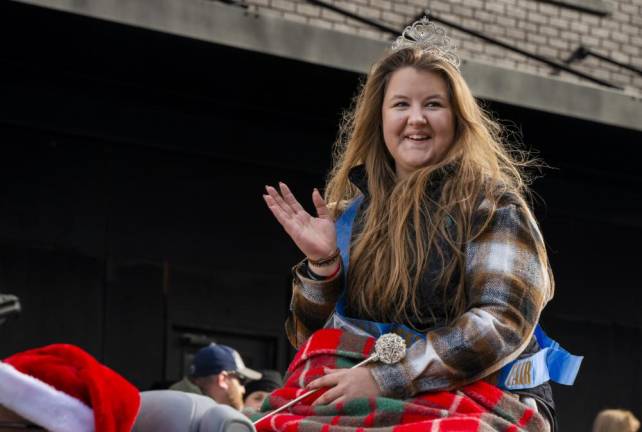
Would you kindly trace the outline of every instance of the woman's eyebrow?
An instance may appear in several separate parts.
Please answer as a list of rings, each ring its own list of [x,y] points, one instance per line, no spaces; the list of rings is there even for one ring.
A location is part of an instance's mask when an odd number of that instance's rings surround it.
[[[423,98],[425,100],[437,98],[442,99],[446,99],[445,95],[441,93],[434,93],[436,94],[431,94]],[[390,99],[409,99],[410,97],[406,95],[400,94],[395,94],[391,96],[390,95]]]

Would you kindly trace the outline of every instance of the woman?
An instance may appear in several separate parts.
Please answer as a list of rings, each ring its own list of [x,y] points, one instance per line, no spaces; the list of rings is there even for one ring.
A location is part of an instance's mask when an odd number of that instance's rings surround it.
[[[522,169],[529,164],[518,151],[510,150],[502,138],[502,129],[480,109],[459,71],[447,43],[434,48],[434,40],[424,44],[413,42],[390,53],[374,66],[357,99],[353,112],[345,120],[333,168],[323,198],[317,189],[311,195],[318,215],[314,218],[303,209],[285,184],[268,188],[264,198],[269,208],[307,258],[294,268],[292,314],[286,325],[290,341],[297,347],[315,330],[342,322],[343,317],[335,308],[343,292],[345,296],[344,315],[358,322],[398,323],[420,336],[410,345],[406,359],[395,365],[379,364],[369,368],[333,370],[311,384],[309,388],[332,387],[315,402],[319,404],[337,403],[356,397],[388,396],[402,398],[429,391],[454,389],[477,380],[488,379],[515,358],[539,350],[532,334],[544,306],[551,298],[554,290],[543,240],[525,198],[527,184]],[[355,198],[362,200],[357,211],[350,243],[347,275],[337,250],[336,219]],[[546,384],[523,392],[546,414],[552,411],[551,388]]]

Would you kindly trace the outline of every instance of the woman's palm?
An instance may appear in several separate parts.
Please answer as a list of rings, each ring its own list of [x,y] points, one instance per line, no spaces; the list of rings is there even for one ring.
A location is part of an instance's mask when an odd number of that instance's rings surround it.
[[[291,229],[284,227],[299,249],[307,256],[314,259],[321,259],[329,256],[336,250],[336,231],[334,222],[330,220],[312,216],[306,213],[305,215],[297,216],[295,221]]]

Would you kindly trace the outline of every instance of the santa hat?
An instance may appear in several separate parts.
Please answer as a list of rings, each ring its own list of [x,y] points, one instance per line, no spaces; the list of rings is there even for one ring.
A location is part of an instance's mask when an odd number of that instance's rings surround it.
[[[100,363],[90,355],[76,346],[63,344],[56,344],[16,354],[0,362],[0,404],[28,420],[52,432],[117,432],[130,431],[137,415],[140,404],[140,393],[135,387],[115,372]]]

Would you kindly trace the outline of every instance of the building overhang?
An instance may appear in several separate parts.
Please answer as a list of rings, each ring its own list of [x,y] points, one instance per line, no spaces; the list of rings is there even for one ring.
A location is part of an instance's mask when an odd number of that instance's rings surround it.
[[[24,3],[195,39],[213,43],[360,73],[367,73],[371,64],[384,52],[389,43],[290,21],[274,16],[252,14],[239,7],[206,0],[156,0],[151,8],[148,0],[16,0]],[[642,98],[621,92],[520,71],[512,70],[481,62],[464,59],[461,69],[475,96],[484,99],[630,129],[642,131]]]

